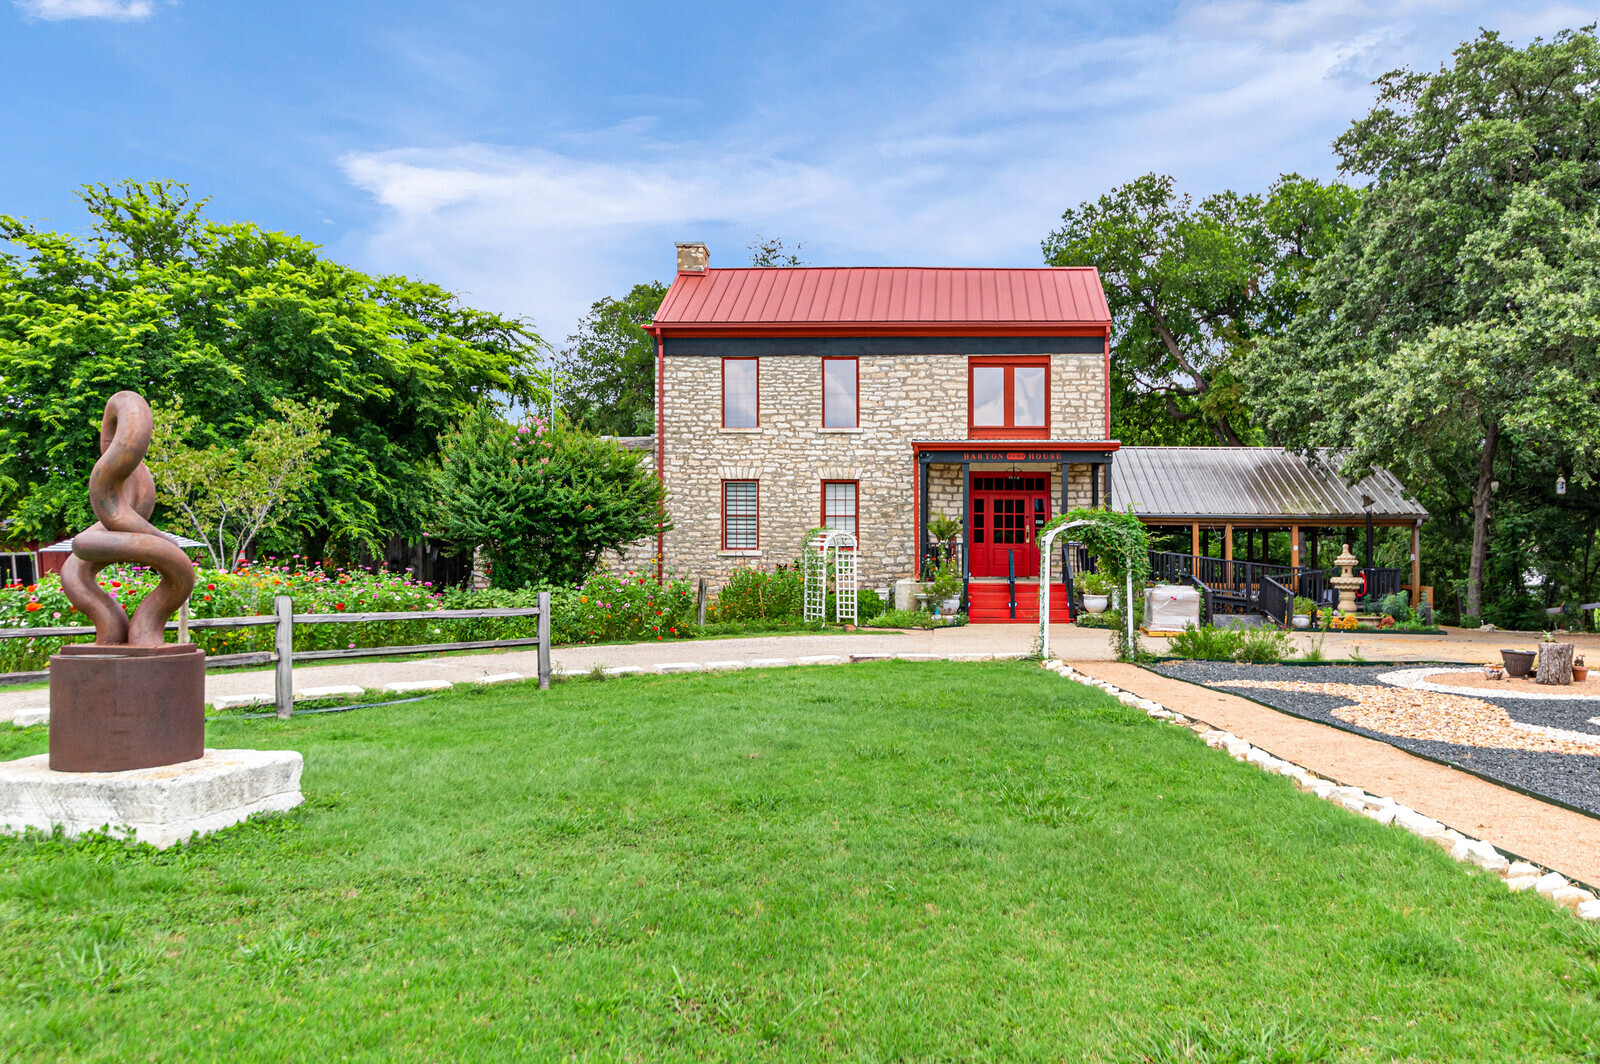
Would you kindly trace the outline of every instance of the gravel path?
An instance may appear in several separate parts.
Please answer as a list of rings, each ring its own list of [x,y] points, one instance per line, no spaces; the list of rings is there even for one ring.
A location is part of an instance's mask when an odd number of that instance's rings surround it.
[[[1390,687],[1377,680],[1380,675],[1395,671],[1393,666],[1331,666],[1305,667],[1207,662],[1167,662],[1154,668],[1163,675],[1251,698],[1298,717],[1335,725],[1431,757],[1600,815],[1600,727],[1590,719],[1600,717],[1600,697],[1556,701],[1495,695],[1470,698]],[[1593,737],[1594,753],[1585,753],[1585,739]],[[1426,737],[1449,733],[1457,742]]]

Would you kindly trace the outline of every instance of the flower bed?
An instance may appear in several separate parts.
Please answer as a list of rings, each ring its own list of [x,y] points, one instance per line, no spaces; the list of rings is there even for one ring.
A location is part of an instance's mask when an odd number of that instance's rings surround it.
[[[325,569],[290,561],[270,560],[229,572],[198,568],[190,605],[191,619],[271,615],[274,596],[290,595],[296,613],[389,612],[536,606],[537,591],[439,591],[406,575],[368,569]],[[647,577],[597,574],[578,587],[552,590],[552,643],[689,638],[695,635],[693,592],[682,579],[660,587]],[[295,626],[296,651],[366,648],[531,637],[537,634],[536,617],[337,623]],[[58,576],[50,573],[36,585],[0,588],[0,628],[43,628],[85,625],[88,619],[67,601]],[[22,638],[0,641],[0,673],[44,669],[49,656],[66,643],[91,641],[93,636]],[[228,629],[193,628],[191,636],[209,655],[269,651],[274,647],[272,626]],[[160,576],[142,566],[111,566],[101,572],[99,583],[132,613]]]

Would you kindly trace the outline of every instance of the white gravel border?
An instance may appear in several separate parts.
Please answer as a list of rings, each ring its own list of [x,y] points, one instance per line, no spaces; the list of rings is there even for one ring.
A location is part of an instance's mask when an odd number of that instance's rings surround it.
[[[1500,687],[1453,687],[1427,682],[1423,677],[1442,674],[1482,675],[1482,668],[1451,668],[1427,667],[1400,670],[1379,674],[1374,678],[1380,682],[1407,689],[1468,696],[1513,698],[1533,700],[1568,701],[1600,701],[1600,696],[1593,694],[1563,694],[1538,691],[1524,691],[1512,685]]]
[[[1600,899],[1587,889],[1573,885],[1563,875],[1502,853],[1488,842],[1472,838],[1389,798],[1374,796],[1357,787],[1342,786],[1269,753],[1228,732],[1217,729],[1079,671],[1057,658],[1043,662],[1042,667],[1070,680],[1102,689],[1125,704],[1144,710],[1150,717],[1192,730],[1212,749],[1223,749],[1236,759],[1254,764],[1262,770],[1292,778],[1298,788],[1386,825],[1396,825],[1445,849],[1453,859],[1496,873],[1511,891],[1532,890],[1573,911],[1583,921],[1600,921]],[[1461,693],[1419,682],[1412,686],[1418,689]],[[1446,670],[1432,668],[1403,672],[1424,675]],[[1542,696],[1568,699],[1576,696]]]

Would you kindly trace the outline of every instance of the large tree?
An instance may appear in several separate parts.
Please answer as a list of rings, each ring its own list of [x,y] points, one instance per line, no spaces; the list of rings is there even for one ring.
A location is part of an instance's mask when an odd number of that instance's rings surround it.
[[[1239,354],[1292,319],[1309,267],[1332,247],[1355,206],[1354,190],[1290,174],[1279,178],[1265,197],[1224,192],[1195,202],[1176,192],[1172,178],[1150,173],[1063,214],[1063,225],[1043,242],[1046,261],[1059,266],[1086,265],[1098,268],[1113,318],[1113,431],[1133,443],[1245,443],[1251,436],[1252,413],[1242,401],[1235,366]]]
[[[85,187],[80,194],[92,220],[90,235],[79,239],[0,215],[0,238],[11,246],[0,258],[0,481],[0,507],[16,538],[52,538],[92,523],[84,486],[97,454],[98,429],[105,400],[121,388],[139,391],[157,406],[178,402],[194,421],[190,442],[198,447],[238,444],[274,415],[279,400],[327,404],[327,441],[294,523],[279,530],[311,554],[419,533],[427,501],[422,476],[442,433],[491,392],[532,401],[538,337],[522,322],[468,308],[438,286],[394,276],[373,277],[327,260],[309,241],[248,223],[208,221],[183,185],[157,182]]]
[[[1398,69],[1381,77],[1376,106],[1334,143],[1344,171],[1371,181],[1343,243],[1315,269],[1308,304],[1285,335],[1258,347],[1243,370],[1248,398],[1274,436],[1307,447],[1346,447],[1342,468],[1353,477],[1381,463],[1414,483],[1463,482],[1470,493],[1471,541],[1463,613],[1478,615],[1483,607],[1493,489],[1512,447],[1548,466],[1562,463],[1577,485],[1589,484],[1596,468],[1593,426],[1600,415],[1600,234],[1600,47],[1592,26],[1517,50],[1490,31],[1456,49],[1452,63],[1429,75]]]
[[[652,322],[668,288],[659,282],[638,283],[621,299],[604,298],[594,303],[560,355],[561,364],[568,381],[564,410],[573,423],[594,433],[624,436],[649,434],[654,431],[654,396],[656,341],[644,328]]]

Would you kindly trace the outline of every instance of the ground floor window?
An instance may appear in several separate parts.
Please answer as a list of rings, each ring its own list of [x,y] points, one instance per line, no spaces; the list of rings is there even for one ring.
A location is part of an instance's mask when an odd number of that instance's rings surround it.
[[[823,481],[822,527],[842,531],[857,537],[857,512],[858,481]]]
[[[723,480],[723,549],[728,550],[752,550],[758,547],[758,482],[753,480]]]

